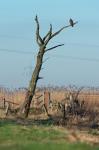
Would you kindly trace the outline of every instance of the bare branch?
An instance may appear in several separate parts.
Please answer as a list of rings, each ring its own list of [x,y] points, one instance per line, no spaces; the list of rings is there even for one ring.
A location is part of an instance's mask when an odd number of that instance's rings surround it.
[[[40,95],[34,98],[38,99],[42,97],[43,95],[42,94]]]
[[[45,52],[49,51],[56,48],[64,45],[65,44],[61,44],[57,45],[45,50]]]
[[[50,23],[50,30],[48,36],[46,37],[46,41],[44,42],[45,46],[47,45],[51,38],[52,34],[52,25]]]
[[[77,92],[75,97],[75,101],[77,99],[80,93],[84,87],[80,87]]]
[[[39,23],[37,15],[36,14],[35,20],[37,25],[36,34],[36,40],[39,46],[44,43],[43,42],[43,41],[39,33],[39,27],[40,29],[39,24]]]
[[[44,42],[48,37],[49,36],[51,36],[52,32],[52,24],[50,24],[50,29],[43,39]]]
[[[51,38],[52,38],[57,35],[66,28],[71,27],[71,25],[68,25],[61,28],[61,29],[56,32],[52,34]],[[76,23],[75,21],[73,25],[77,24],[79,22],[76,21]]]

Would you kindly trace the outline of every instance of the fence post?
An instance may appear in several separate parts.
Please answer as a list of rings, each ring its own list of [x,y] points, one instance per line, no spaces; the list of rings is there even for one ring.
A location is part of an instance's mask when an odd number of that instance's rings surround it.
[[[5,97],[3,100],[3,108],[5,108]]]
[[[7,101],[6,105],[7,104],[5,112],[6,117],[8,114],[9,109],[10,105]]]
[[[44,105],[45,111],[47,114],[48,115],[49,115],[48,112],[50,101],[50,92],[48,91],[44,91]]]
[[[44,104],[48,110],[49,107],[50,101],[50,92],[48,91],[44,91]]]

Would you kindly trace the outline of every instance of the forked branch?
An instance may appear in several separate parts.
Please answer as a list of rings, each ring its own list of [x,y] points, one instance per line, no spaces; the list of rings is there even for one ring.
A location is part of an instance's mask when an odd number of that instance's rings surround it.
[[[43,39],[44,42],[48,37],[51,37],[52,33],[52,24],[50,24],[50,28],[48,32]]]
[[[36,40],[38,44],[40,47],[43,46],[46,48],[46,46],[51,39],[57,35],[62,31],[67,28],[72,26],[72,27],[79,22],[75,21],[77,22],[73,22],[73,26],[70,24],[66,26],[64,26],[60,29],[54,33],[52,33],[52,24],[50,24],[50,28],[48,32],[44,37],[45,38],[41,38],[39,31],[40,28],[38,18],[36,15],[35,20],[37,25],[36,34]],[[47,51],[51,50],[58,47],[64,45],[62,44],[55,46],[46,50]]]
[[[35,20],[37,25],[36,32],[36,40],[39,46],[41,46],[43,43],[43,41],[40,35],[39,30],[40,26],[39,28],[39,23],[37,15],[36,14]]]

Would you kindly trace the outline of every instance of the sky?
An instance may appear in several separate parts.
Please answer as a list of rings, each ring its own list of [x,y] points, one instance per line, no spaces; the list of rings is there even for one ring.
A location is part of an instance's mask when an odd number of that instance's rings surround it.
[[[97,0],[51,0],[0,0],[0,69],[0,86],[8,87],[10,88],[27,87],[31,78],[32,73],[35,66],[36,59],[36,55],[38,51],[38,46],[35,39],[35,35],[36,25],[34,19],[37,13],[39,19],[40,25],[40,32],[43,37],[47,32],[51,23],[53,26],[53,32],[58,30],[65,25],[69,25],[69,20],[71,17],[74,21],[78,21],[74,28],[71,27],[66,29],[53,39],[52,39],[47,48],[54,46],[58,44],[64,44],[64,46],[60,47],[49,52],[44,56],[44,61],[47,57],[48,59],[43,65],[43,70],[41,70],[40,74],[43,78],[43,80],[39,80],[38,86],[56,85],[61,86],[75,85],[80,86],[99,86],[99,25],[99,1]]]

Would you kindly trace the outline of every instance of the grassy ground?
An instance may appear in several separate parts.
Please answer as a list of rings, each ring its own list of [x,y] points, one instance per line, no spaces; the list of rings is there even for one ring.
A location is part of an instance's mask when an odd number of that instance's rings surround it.
[[[74,141],[70,142],[70,140],[68,140],[68,130],[61,128],[63,127],[47,126],[48,125],[38,126],[34,125],[33,127],[32,125],[30,126],[21,125],[14,123],[6,123],[0,122],[0,150],[34,150],[45,150],[43,149],[50,150],[75,150],[73,149],[80,150],[99,150],[99,146],[96,146],[79,142],[79,139],[78,142],[74,140]]]

